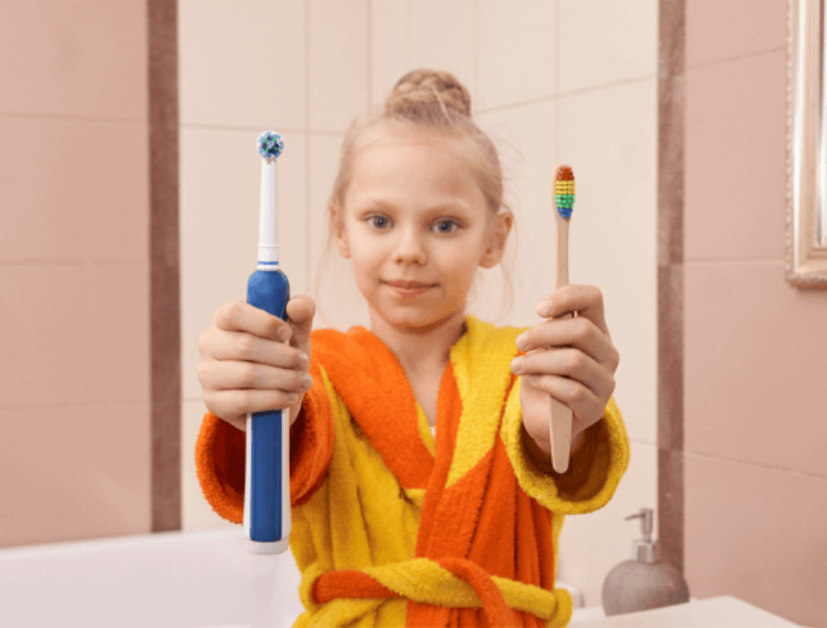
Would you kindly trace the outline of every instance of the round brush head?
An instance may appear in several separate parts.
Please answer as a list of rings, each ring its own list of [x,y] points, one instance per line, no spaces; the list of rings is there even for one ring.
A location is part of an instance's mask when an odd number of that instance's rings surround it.
[[[572,169],[566,165],[562,165],[557,168],[555,179],[555,203],[559,214],[564,218],[570,218],[573,208],[575,197],[575,182]]]
[[[257,144],[257,148],[260,155],[265,158],[270,159],[276,158],[282,153],[284,145],[280,135],[271,131],[265,131],[258,137]]]

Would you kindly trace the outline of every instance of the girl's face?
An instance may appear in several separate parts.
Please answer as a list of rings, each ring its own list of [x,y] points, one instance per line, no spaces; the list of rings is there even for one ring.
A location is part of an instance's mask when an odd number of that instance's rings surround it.
[[[451,146],[450,140],[435,134],[385,128],[378,139],[358,149],[352,165],[351,178],[344,197],[343,228],[336,237],[339,254],[352,260],[356,283],[368,303],[372,318],[377,314],[395,326],[410,328],[434,328],[459,311],[463,317],[466,297],[471,287],[477,266],[491,267],[499,261],[505,241],[492,247],[486,232],[486,215],[490,210],[468,164]],[[388,284],[398,281],[427,283],[425,290],[409,292]]]

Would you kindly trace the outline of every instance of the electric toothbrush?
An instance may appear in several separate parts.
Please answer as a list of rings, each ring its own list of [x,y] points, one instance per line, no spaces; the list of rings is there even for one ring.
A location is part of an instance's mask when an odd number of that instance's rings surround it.
[[[291,511],[289,477],[289,409],[248,413],[246,427],[246,458],[244,512],[244,526],[250,552],[258,554],[275,554],[287,551],[291,524]],[[286,306],[289,299],[289,281],[279,267],[278,253],[277,158],[283,151],[283,142],[279,134],[266,130],[257,140],[258,151],[262,158],[260,193],[258,260],[256,270],[248,279],[247,302],[252,305],[286,321]]]

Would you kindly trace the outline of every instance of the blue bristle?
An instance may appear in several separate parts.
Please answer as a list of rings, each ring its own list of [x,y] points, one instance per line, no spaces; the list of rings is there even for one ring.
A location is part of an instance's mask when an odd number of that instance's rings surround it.
[[[269,159],[272,158],[277,158],[283,151],[284,144],[279,134],[271,131],[265,131],[258,137],[257,144],[258,151],[261,156]]]

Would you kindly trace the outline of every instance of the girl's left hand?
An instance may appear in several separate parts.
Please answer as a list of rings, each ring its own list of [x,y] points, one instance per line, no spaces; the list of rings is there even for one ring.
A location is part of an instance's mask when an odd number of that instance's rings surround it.
[[[523,421],[527,432],[546,453],[551,453],[550,430],[551,396],[572,409],[572,427],[572,444],[577,443],[579,434],[601,419],[616,385],[614,375],[619,363],[619,353],[612,343],[609,331],[605,321],[602,292],[594,285],[567,285],[557,289],[537,306],[538,315],[548,319],[528,329],[517,338],[517,348],[528,353],[512,361],[512,371],[522,377],[520,395]],[[561,319],[561,315],[575,311],[578,316]],[[552,306],[548,312],[542,310],[549,302]],[[516,369],[515,364],[519,359],[523,362]]]

